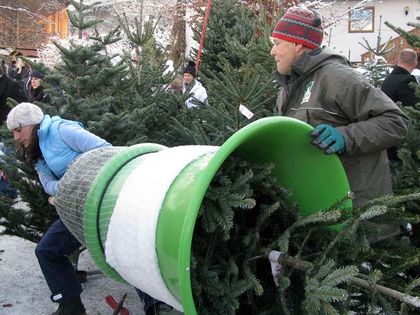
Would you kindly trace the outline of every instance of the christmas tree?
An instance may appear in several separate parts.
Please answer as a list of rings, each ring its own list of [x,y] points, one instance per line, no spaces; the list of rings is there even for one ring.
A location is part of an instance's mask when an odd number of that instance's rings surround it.
[[[376,310],[381,314],[392,314],[401,308],[405,310],[411,307],[397,301],[394,296],[375,293],[376,287],[369,291],[369,286],[361,287],[354,284],[361,279],[377,284],[388,286],[405,293],[418,295],[418,279],[409,284],[400,274],[417,264],[418,251],[405,236],[379,238],[377,224],[417,222],[418,218],[415,214],[405,211],[405,204],[418,200],[418,193],[407,197],[387,197],[370,203],[361,209],[355,209],[347,216],[333,207],[310,218],[299,218],[286,230],[279,229],[275,238],[282,240],[277,243],[277,249],[299,258],[291,265],[284,266],[279,278],[279,290],[261,305],[258,299],[245,301],[252,288],[256,288],[256,282],[238,277],[236,266],[228,261],[241,262],[241,256],[215,255],[219,257],[228,257],[221,263],[229,279],[237,281],[230,289],[234,295],[237,288],[242,286],[242,297],[227,294],[226,299],[217,300],[218,293],[230,291],[216,286],[222,281],[222,272],[210,260],[196,262],[197,270],[205,266],[212,266],[217,270],[207,269],[196,276],[203,281],[208,281],[208,290],[203,289],[202,282],[196,281],[198,301],[208,307],[226,311],[244,313],[249,305],[257,307],[250,313],[285,314],[335,314],[353,311],[361,314]],[[239,104],[243,104],[254,112],[256,118],[275,114],[274,101],[276,88],[270,79],[274,66],[269,59],[269,32],[259,22],[258,17],[253,17],[252,10],[233,1],[214,1],[207,29],[206,43],[200,64],[201,75],[210,92],[209,107],[200,108],[198,120],[187,125],[179,124],[179,128],[191,141],[218,144],[228,135],[249,122],[238,111]],[[212,225],[206,221],[203,228],[217,226],[222,229],[229,217],[227,213],[225,219],[216,218]],[[304,274],[297,272],[300,261],[308,259],[311,263]],[[342,230],[338,234],[324,226],[341,221]],[[202,29],[199,24],[195,32],[197,42]],[[215,213],[225,213],[224,206]],[[252,103],[257,95],[262,98]],[[350,281],[354,276],[358,277],[356,281]],[[226,18],[231,13],[235,18]],[[227,232],[220,232],[220,238]],[[255,236],[261,231],[254,231]],[[283,205],[285,200],[278,201]],[[208,297],[209,292],[215,295]]]
[[[358,313],[392,314],[411,307],[407,303],[411,295],[418,295],[419,281],[403,278],[404,272],[418,263],[418,250],[412,246],[406,237],[378,239],[374,223],[403,223],[415,221],[416,217],[402,206],[419,199],[418,192],[407,196],[386,197],[372,202],[360,209],[343,212],[338,204],[307,217],[299,216],[298,205],[289,202],[289,193],[277,185],[270,176],[271,165],[254,165],[246,161],[235,160],[226,163],[212,184],[203,203],[196,234],[201,236],[193,250],[204,248],[209,251],[204,255],[197,251],[191,264],[195,274],[193,284],[199,314],[217,310],[223,313],[284,314],[344,314],[352,311]],[[256,14],[255,7],[234,1],[214,1],[201,62],[200,75],[208,90],[209,102],[189,111],[183,103],[188,96],[174,93],[166,88],[174,74],[166,74],[164,55],[153,39],[154,21],[134,21],[134,26],[121,15],[120,26],[105,36],[91,35],[87,43],[72,42],[68,47],[58,44],[63,62],[48,74],[47,81],[57,91],[64,91],[63,95],[57,95],[55,104],[42,106],[47,112],[82,121],[88,129],[116,145],[127,145],[143,142],[152,142],[172,146],[183,144],[222,144],[231,135],[252,121],[276,114],[275,101],[277,88],[271,79],[275,67],[269,55],[270,48],[269,39],[273,21],[262,19],[267,15]],[[41,207],[46,201],[29,169],[20,166],[10,173],[22,199],[36,204],[18,216],[9,207],[2,217],[2,225],[11,224],[6,233],[17,234],[29,217],[34,218],[36,235],[43,231],[38,222],[45,222],[45,207]],[[85,29],[83,22],[96,26],[93,21],[80,18],[92,7],[73,1],[76,10],[71,20],[78,29]],[[118,41],[124,35],[130,43],[130,50],[121,56],[111,55],[106,47]],[[268,256],[271,250],[283,252],[278,259],[282,266],[281,273],[270,275]],[[18,184],[36,184],[30,190],[37,193],[32,196],[24,196]],[[389,287],[401,293],[397,299],[382,292],[379,285]],[[253,115],[242,115],[243,107],[247,108]],[[209,241],[215,246],[201,246],[200,242]],[[199,23],[196,28],[197,39],[202,29]],[[279,8],[269,5],[266,12]],[[258,204],[256,210],[249,215],[249,210]],[[216,247],[220,241],[229,245]]]
[[[62,61],[50,69],[41,64],[33,64],[34,68],[46,73],[45,80],[46,90],[53,100],[51,104],[36,103],[49,115],[59,115],[64,118],[77,120],[83,123],[87,129],[92,131],[115,145],[124,145],[148,141],[147,130],[151,134],[161,126],[155,125],[156,121],[164,125],[165,121],[159,120],[154,113],[157,103],[167,99],[161,95],[166,92],[164,84],[170,81],[170,75],[163,75],[165,67],[160,50],[153,41],[153,21],[145,22],[138,21],[136,25],[130,26],[128,21],[121,16],[121,25],[101,36],[92,27],[98,26],[101,22],[93,16],[95,4],[86,4],[72,0],[72,8],[68,14],[74,28],[78,30],[79,38],[74,38],[66,43],[55,41]],[[5,157],[6,161],[4,168],[12,184],[18,190],[19,199],[2,198],[0,206],[0,224],[6,228],[4,233],[23,237],[32,241],[38,241],[41,235],[57,217],[55,210],[47,201],[47,197],[40,186],[35,172],[21,161],[16,161],[13,155]],[[7,145],[12,145],[11,133],[3,126],[2,135]],[[121,42],[124,33],[131,44],[117,47],[118,54],[113,52],[115,48],[110,47]],[[134,46],[138,59],[133,61],[130,54]],[[82,34],[92,34],[84,38]],[[128,50],[121,52],[124,47]],[[13,101],[9,106],[14,106]]]
[[[398,156],[400,161],[395,167],[396,176],[394,178],[394,190],[403,193],[418,191],[420,184],[418,173],[420,165],[420,104],[417,104],[413,107],[404,107],[403,109],[409,118],[410,128],[405,141],[398,151]],[[408,44],[415,48],[420,47],[420,38],[416,35],[394,26],[390,22],[385,22],[385,24],[407,40]],[[418,247],[420,246],[420,225],[414,221],[413,224],[411,233],[412,233],[411,239],[414,245]],[[418,202],[411,202],[406,205],[407,209],[418,216],[420,213],[420,203]],[[418,277],[420,274],[420,263],[416,263],[418,264],[409,272],[414,276]],[[416,91],[416,96],[420,96],[420,86],[415,84],[412,86]],[[416,23],[408,23],[408,25],[418,29],[420,28],[420,24]]]

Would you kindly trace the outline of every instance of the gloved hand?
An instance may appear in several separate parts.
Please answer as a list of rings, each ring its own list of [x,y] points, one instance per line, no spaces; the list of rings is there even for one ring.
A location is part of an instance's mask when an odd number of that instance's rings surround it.
[[[326,124],[321,124],[314,128],[310,135],[314,138],[311,143],[316,146],[325,151],[326,154],[338,153],[339,155],[345,151],[345,141],[343,136],[338,129]]]
[[[44,175],[50,176],[50,177],[55,179],[55,177],[52,172],[51,170],[44,159],[39,159],[35,165],[35,170],[39,173],[43,174]]]

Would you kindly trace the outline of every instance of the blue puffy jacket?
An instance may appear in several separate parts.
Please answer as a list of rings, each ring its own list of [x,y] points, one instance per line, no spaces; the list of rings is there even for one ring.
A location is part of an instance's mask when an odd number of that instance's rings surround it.
[[[39,145],[44,159],[38,160],[35,166],[44,189],[49,195],[55,195],[58,185],[58,181],[65,173],[70,163],[76,159],[79,155],[83,153],[99,147],[110,146],[110,144],[103,139],[85,130],[82,124],[78,122],[63,119],[58,116],[50,117],[49,115],[45,115],[41,123],[38,131]]]

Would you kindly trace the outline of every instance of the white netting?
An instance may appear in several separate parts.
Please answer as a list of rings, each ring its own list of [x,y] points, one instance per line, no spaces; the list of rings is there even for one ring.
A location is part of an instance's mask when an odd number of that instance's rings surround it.
[[[83,232],[83,218],[85,202],[92,183],[98,173],[104,164],[117,153],[126,148],[124,147],[103,147],[85,153],[81,155],[70,165],[68,170],[59,182],[58,191],[55,197],[55,205],[60,218],[69,230],[78,240],[81,244],[85,244]]]

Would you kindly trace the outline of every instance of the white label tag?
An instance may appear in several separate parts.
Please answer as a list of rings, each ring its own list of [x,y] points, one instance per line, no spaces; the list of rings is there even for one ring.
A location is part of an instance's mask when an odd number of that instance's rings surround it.
[[[62,298],[62,294],[60,293],[56,295],[55,295],[52,297],[53,301],[56,301]]]
[[[311,94],[311,90],[313,86],[314,82],[315,81],[312,81],[307,84],[305,89],[305,93],[302,100],[301,104],[308,102],[310,98]]]
[[[239,108],[239,112],[243,114],[247,119],[251,119],[254,115],[248,108],[241,104],[240,104]]]

